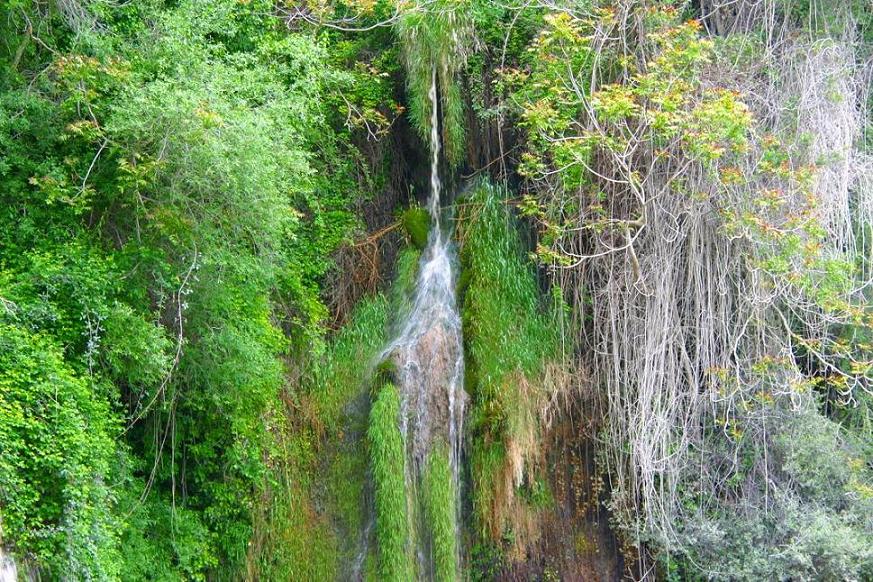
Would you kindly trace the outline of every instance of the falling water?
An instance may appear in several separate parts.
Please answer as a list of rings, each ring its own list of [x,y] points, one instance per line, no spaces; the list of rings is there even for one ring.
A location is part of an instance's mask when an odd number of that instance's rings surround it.
[[[422,255],[412,307],[399,332],[382,355],[396,362],[398,388],[402,397],[401,429],[407,444],[408,470],[407,481],[411,491],[416,490],[432,445],[440,439],[448,444],[456,501],[456,536],[459,536],[457,513],[460,484],[460,452],[466,394],[463,390],[463,354],[460,318],[455,297],[454,248],[449,235],[443,232],[441,222],[441,183],[439,174],[440,142],[436,72],[434,70],[430,92],[431,108],[431,190],[428,205],[432,224],[427,245]],[[428,560],[421,548],[417,548],[419,561],[423,572],[430,571]]]
[[[18,578],[18,568],[13,558],[5,553],[3,548],[0,546],[0,582],[17,582]]]

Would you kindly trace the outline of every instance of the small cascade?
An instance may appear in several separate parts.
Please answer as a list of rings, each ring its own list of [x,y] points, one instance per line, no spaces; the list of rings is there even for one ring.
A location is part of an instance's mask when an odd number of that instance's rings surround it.
[[[401,396],[401,429],[407,448],[407,488],[413,501],[421,484],[429,454],[448,454],[453,486],[455,547],[460,547],[459,515],[460,463],[464,410],[467,396],[463,389],[463,352],[460,317],[455,296],[455,250],[448,232],[443,231],[441,207],[441,185],[439,166],[441,149],[438,110],[437,75],[434,69],[430,91],[431,107],[431,189],[428,206],[432,224],[427,245],[422,254],[411,310],[400,326],[399,332],[383,353],[382,359],[395,363],[397,385]],[[417,533],[415,550],[421,578],[432,578],[434,569],[427,531]],[[411,513],[418,516],[418,529],[427,529],[423,514],[413,508]]]
[[[17,564],[11,555],[7,555],[1,545],[0,548],[0,582],[17,582],[18,578],[19,578]]]

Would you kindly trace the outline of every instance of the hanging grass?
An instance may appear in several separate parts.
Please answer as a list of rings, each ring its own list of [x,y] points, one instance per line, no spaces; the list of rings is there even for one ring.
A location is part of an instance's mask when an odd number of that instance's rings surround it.
[[[280,483],[268,490],[270,511],[257,512],[258,532],[249,567],[252,574],[265,579],[333,579],[348,568],[359,550],[360,536],[366,525],[365,489],[367,469],[370,462],[368,441],[373,429],[369,426],[366,403],[372,382],[389,381],[393,373],[391,364],[373,367],[377,356],[388,340],[387,332],[391,318],[407,311],[417,274],[420,252],[410,245],[399,252],[390,298],[381,294],[363,300],[356,306],[348,323],[329,341],[321,347],[316,347],[299,391],[288,395],[293,402],[294,422],[288,433],[281,438],[282,456],[288,463]],[[365,571],[378,570],[382,579],[381,558],[374,569],[367,562]]]
[[[412,579],[412,567],[410,554],[408,508],[405,478],[405,454],[403,438],[398,425],[400,410],[400,396],[395,386],[387,382],[381,388],[371,410],[368,437],[375,492],[376,536],[378,547],[378,571],[381,579],[388,581],[404,581]]]
[[[472,433],[470,454],[474,518],[478,536],[496,543],[510,528],[520,549],[535,532],[533,515],[539,508],[527,502],[530,497],[523,492],[539,480],[543,430],[555,406],[557,393],[566,385],[565,376],[557,372],[562,356],[559,309],[549,310],[543,302],[532,265],[524,257],[516,226],[505,201],[506,192],[484,182],[473,188],[460,207],[458,232],[461,244],[463,315],[467,381],[467,389],[472,401],[468,422]]]
[[[367,416],[365,403],[369,392],[368,384],[373,362],[386,340],[389,302],[382,294],[363,300],[355,309],[348,324],[334,337],[320,348],[316,347],[298,389],[286,391],[285,398],[290,407],[289,423],[278,437],[277,459],[282,459],[277,481],[266,486],[261,505],[255,511],[255,531],[249,551],[248,574],[251,579],[284,580],[288,579],[331,580],[346,570],[359,550],[359,534],[364,530],[366,513],[364,494],[368,462],[366,442]]]
[[[439,0],[425,4],[417,4],[408,10],[398,22],[396,29],[400,39],[407,72],[408,103],[411,120],[424,141],[429,142],[432,108],[429,95],[435,71],[442,105],[442,141],[448,161],[453,164],[459,163],[463,157],[465,138],[463,99],[457,81],[457,75],[464,66],[472,35],[472,21],[469,14],[469,2],[465,0]]]
[[[431,540],[432,562],[434,566],[434,579],[439,582],[448,582],[456,580],[458,576],[458,554],[456,530],[456,494],[451,471],[448,446],[443,441],[434,444],[429,456],[426,467],[423,490],[425,514],[430,530]]]

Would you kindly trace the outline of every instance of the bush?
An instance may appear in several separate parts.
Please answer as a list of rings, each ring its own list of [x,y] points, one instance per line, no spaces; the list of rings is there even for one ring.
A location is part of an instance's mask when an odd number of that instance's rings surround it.
[[[873,475],[860,453],[861,447],[836,424],[811,409],[785,415],[771,429],[775,434],[769,455],[776,457],[768,491],[747,489],[730,512],[711,511],[705,502],[691,519],[674,524],[680,532],[678,546],[671,550],[685,576],[721,580],[799,579],[804,580],[864,580],[873,575],[873,525],[869,518],[873,513]],[[685,495],[683,504],[696,504],[709,496],[707,491],[700,496]],[[688,473],[683,479],[684,487],[696,491],[695,476]],[[747,466],[761,462],[761,458],[743,463]]]

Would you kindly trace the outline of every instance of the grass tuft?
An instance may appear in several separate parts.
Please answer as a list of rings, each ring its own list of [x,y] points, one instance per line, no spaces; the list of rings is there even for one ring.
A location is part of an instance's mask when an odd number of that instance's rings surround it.
[[[409,539],[408,505],[405,478],[405,448],[399,427],[400,399],[397,388],[387,382],[381,388],[371,410],[368,437],[370,448],[370,456],[375,487],[376,535],[378,547],[378,571],[381,579],[388,581],[405,581],[413,579]]]
[[[458,576],[456,522],[456,496],[449,459],[449,449],[445,442],[434,443],[429,455],[425,471],[423,491],[425,515],[430,529],[431,547],[434,569],[434,579],[439,582],[450,582],[456,580]]]
[[[443,144],[447,158],[451,164],[456,165],[462,160],[465,142],[464,103],[456,78],[466,61],[466,54],[472,33],[472,23],[469,13],[469,2],[465,0],[437,0],[433,2],[417,4],[406,12],[397,24],[397,31],[400,38],[407,71],[408,98],[411,121],[424,141],[429,144],[432,108],[429,95],[435,70],[442,107]]]

